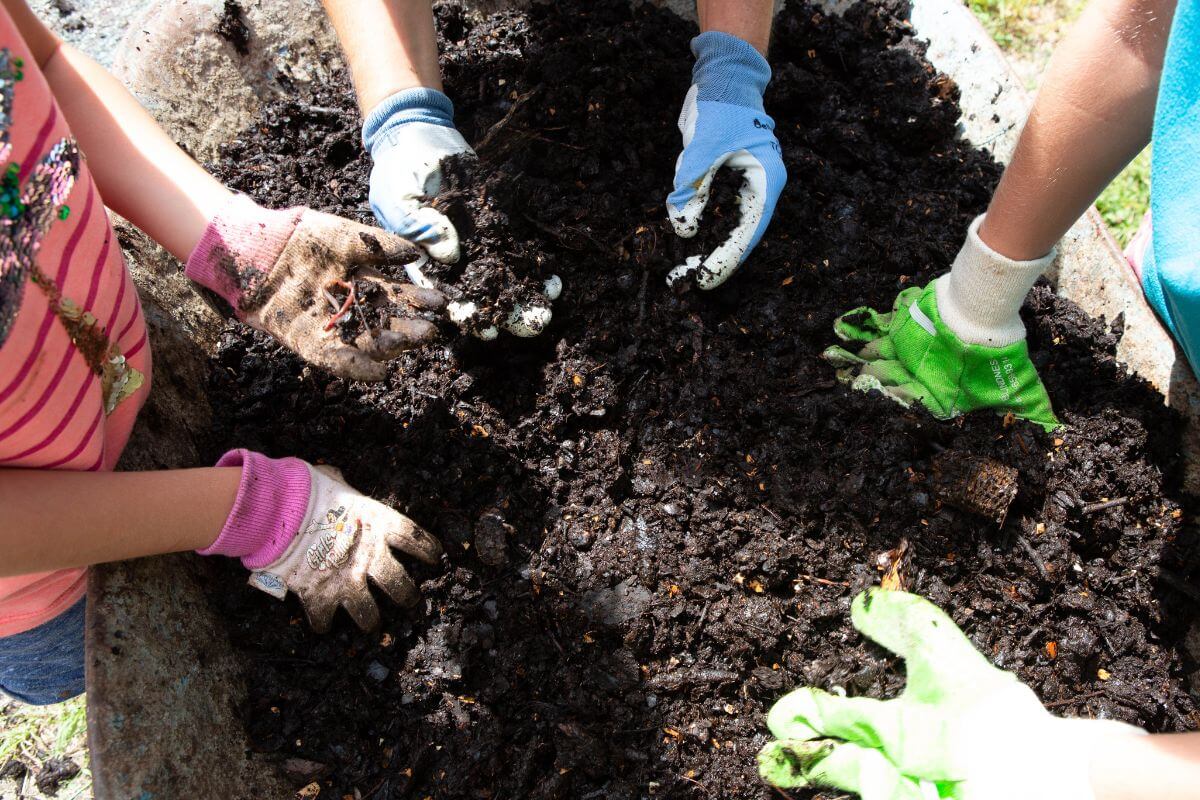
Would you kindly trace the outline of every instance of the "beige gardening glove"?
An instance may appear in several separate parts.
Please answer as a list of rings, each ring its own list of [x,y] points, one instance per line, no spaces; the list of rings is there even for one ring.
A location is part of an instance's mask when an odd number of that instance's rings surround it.
[[[380,612],[367,584],[369,580],[400,605],[410,606],[419,600],[418,588],[393,553],[392,548],[427,563],[435,564],[443,551],[438,541],[408,518],[347,485],[338,470],[327,466],[314,466],[296,458],[272,459],[253,451],[234,450],[224,454],[217,467],[242,467],[242,476],[236,501],[217,540],[200,554],[239,557],[251,573],[250,584],[282,600],[290,590],[300,598],[314,631],[328,631],[338,607],[345,608],[357,625],[366,631],[379,625]]]
[[[218,293],[231,304],[242,321],[269,334],[309,362],[344,378],[367,381],[381,381],[386,375],[386,361],[433,338],[437,328],[418,314],[440,309],[446,300],[438,291],[389,280],[376,269],[385,264],[402,264],[420,259],[423,251],[397,235],[309,209],[266,210],[239,194],[210,223],[188,261],[187,276]]]

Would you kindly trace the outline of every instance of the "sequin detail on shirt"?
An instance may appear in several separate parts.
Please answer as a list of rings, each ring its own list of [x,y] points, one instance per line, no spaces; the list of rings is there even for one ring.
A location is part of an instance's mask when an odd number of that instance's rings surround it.
[[[54,280],[43,273],[35,261],[41,244],[54,221],[69,219],[70,209],[64,204],[72,189],[79,172],[80,153],[74,140],[65,138],[54,144],[22,185],[19,164],[8,162],[12,148],[9,132],[13,122],[13,102],[16,84],[23,78],[23,60],[0,48],[0,164],[4,165],[0,174],[0,347],[5,342],[22,304],[27,278],[46,295],[51,309],[94,374],[100,378],[105,412],[110,415],[120,402],[135,393],[144,384],[144,376],[130,365],[94,315],[69,298],[64,298]]]

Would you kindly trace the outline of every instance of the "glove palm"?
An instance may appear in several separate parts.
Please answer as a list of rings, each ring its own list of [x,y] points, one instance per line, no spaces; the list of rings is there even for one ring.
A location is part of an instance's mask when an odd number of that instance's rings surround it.
[[[852,606],[852,623],[863,634],[905,659],[908,679],[904,692],[893,701],[838,697],[808,686],[783,697],[769,712],[768,725],[779,741],[767,745],[759,755],[760,770],[766,781],[783,788],[832,787],[860,794],[866,800],[921,800],[932,797],[978,800],[1034,799],[1088,800],[1092,795],[1087,775],[1087,752],[1096,737],[1140,734],[1138,729],[1111,721],[1059,719],[1047,712],[1032,691],[1011,674],[992,667],[946,614],[921,597],[901,592],[869,590],[856,597]]]

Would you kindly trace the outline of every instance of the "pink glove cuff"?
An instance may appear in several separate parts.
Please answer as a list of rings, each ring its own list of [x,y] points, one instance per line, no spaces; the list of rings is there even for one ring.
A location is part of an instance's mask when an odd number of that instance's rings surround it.
[[[242,473],[239,488],[234,504],[219,536],[208,548],[197,551],[200,555],[222,555],[241,558],[243,565],[252,570],[263,568],[279,559],[298,533],[308,512],[311,492],[311,476],[308,464],[297,458],[271,459],[261,454],[243,449],[226,452],[215,466],[220,467],[242,466]]]
[[[269,210],[258,205],[247,196],[238,194],[234,197],[209,223],[187,262],[185,272],[189,278],[216,292],[236,309],[240,310],[242,298],[251,298],[279,257],[294,231],[304,208]]]

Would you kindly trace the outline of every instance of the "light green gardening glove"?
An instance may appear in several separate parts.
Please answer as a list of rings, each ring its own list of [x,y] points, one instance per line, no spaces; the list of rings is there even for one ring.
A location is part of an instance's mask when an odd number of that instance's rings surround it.
[[[1057,718],[1048,713],[1033,692],[1013,675],[993,667],[944,612],[923,598],[909,593],[870,589],[856,597],[852,606],[852,623],[864,635],[906,659],[908,684],[900,697],[887,701],[836,696],[814,688],[801,688],[780,699],[768,714],[768,727],[778,740],[767,745],[758,756],[760,772],[766,781],[780,788],[830,788],[859,794],[865,800],[929,800],[934,797],[961,800],[1094,800],[1088,774],[1088,754],[1099,737],[1143,735],[1139,729],[1113,721]]]
[[[1025,338],[1002,347],[992,347],[964,342],[944,323],[938,310],[936,280],[923,288],[912,287],[898,294],[891,313],[881,313],[864,306],[842,315],[834,323],[835,334],[845,342],[856,343],[857,353],[836,345],[827,349],[822,356],[837,368],[839,380],[861,391],[878,390],[908,408],[915,401],[922,403],[934,416],[944,420],[972,411],[989,408],[1035,422],[1050,431],[1060,424],[1053,412],[1049,398],[1030,359]]]

